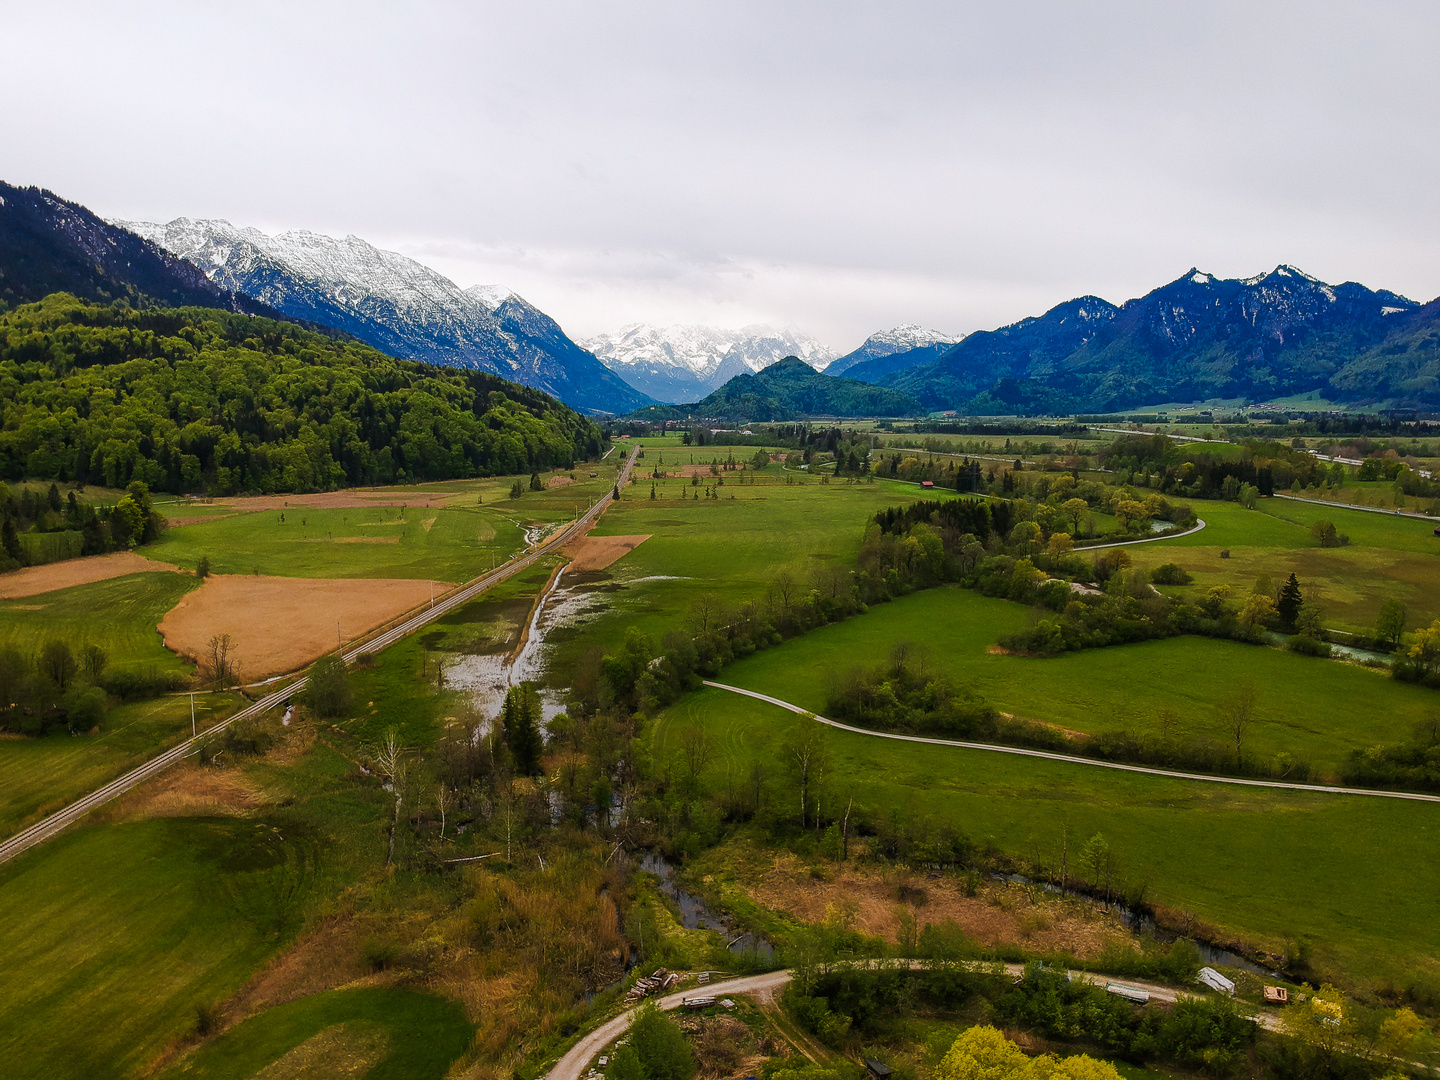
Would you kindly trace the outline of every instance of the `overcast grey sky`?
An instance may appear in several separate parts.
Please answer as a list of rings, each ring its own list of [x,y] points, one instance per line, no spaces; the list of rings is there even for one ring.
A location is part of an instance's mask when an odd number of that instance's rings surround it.
[[[791,323],[841,350],[902,321],[962,332],[1003,324],[1087,291],[1121,302],[1196,266],[1223,276],[1249,275],[1286,261],[1330,281],[1353,279],[1427,300],[1439,293],[1440,4],[1414,3],[843,3],[267,3],[0,3],[0,177],[45,186],[110,218],[221,217],[270,232],[293,228],[359,236],[432,265],[463,285],[496,281],[520,291],[578,337],[636,322]]]

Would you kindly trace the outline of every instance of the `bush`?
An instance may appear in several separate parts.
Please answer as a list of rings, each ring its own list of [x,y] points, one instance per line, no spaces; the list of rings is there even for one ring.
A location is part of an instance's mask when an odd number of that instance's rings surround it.
[[[364,939],[362,946],[362,957],[365,964],[375,971],[382,971],[392,966],[398,955],[399,950],[393,942],[372,935]]]
[[[1176,563],[1167,563],[1153,569],[1150,576],[1152,582],[1159,585],[1183,586],[1193,583],[1193,577]]]
[[[630,1044],[635,1050],[648,1080],[690,1080],[697,1068],[694,1055],[679,1025],[650,1004],[641,1008],[630,1029]]]
[[[68,725],[72,731],[86,731],[99,725],[108,707],[108,702],[104,691],[96,687],[74,689],[66,697],[64,701]]]
[[[150,664],[140,667],[132,667],[109,670],[102,678],[101,684],[109,693],[123,701],[137,700],[158,696],[165,693],[182,691],[188,687],[190,679],[182,670],[162,670]]]
[[[1332,655],[1332,647],[1329,643],[1304,634],[1297,634],[1287,639],[1286,648],[1291,651],[1304,655],[1322,657],[1328,657]]]
[[[348,669],[343,659],[334,654],[323,657],[315,663],[310,672],[306,698],[311,708],[321,717],[337,717],[344,714],[352,699]]]

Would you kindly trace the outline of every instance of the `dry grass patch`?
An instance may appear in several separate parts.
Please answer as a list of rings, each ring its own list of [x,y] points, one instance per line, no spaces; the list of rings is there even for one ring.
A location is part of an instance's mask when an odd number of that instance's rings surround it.
[[[962,882],[952,877],[927,877],[904,871],[882,871],[847,866],[835,868],[831,880],[817,880],[807,864],[788,854],[775,857],[773,866],[756,881],[744,887],[757,902],[809,922],[821,922],[841,911],[851,916],[853,929],[898,943],[902,912],[908,912],[919,928],[952,920],[970,937],[985,945],[1015,944],[1039,951],[1069,952],[1081,959],[1098,955],[1117,937],[1127,936],[1117,918],[1080,901],[1060,901],[1036,890],[1031,895],[1019,886],[989,881],[981,883],[975,896],[967,896]]]
[[[186,595],[162,620],[158,628],[168,648],[184,656],[197,659],[205,657],[209,640],[216,635],[229,634],[234,642],[234,654],[245,679],[296,670],[332,650],[337,646],[337,621],[344,640],[351,641],[429,601],[433,591],[430,581],[401,579],[310,579],[236,575],[211,575],[200,588]],[[449,585],[436,582],[436,594]]]
[[[290,1050],[255,1074],[254,1080],[305,1080],[318,1077],[336,1080],[364,1077],[382,1060],[389,1050],[391,1043],[388,1033],[377,1024],[363,1021],[351,1021],[329,1027]]]
[[[203,767],[195,763],[187,762],[163,773],[160,778],[145,786],[123,808],[124,816],[132,820],[173,817],[243,816],[266,801],[259,790],[245,777],[237,771]]]
[[[27,597],[58,590],[143,572],[181,572],[179,568],[170,564],[145,558],[132,552],[116,552],[111,554],[92,556],[25,568],[0,575],[0,599]]]
[[[569,568],[576,571],[603,570],[619,560],[649,538],[651,534],[623,536],[587,536],[568,546],[568,550],[573,557]]]

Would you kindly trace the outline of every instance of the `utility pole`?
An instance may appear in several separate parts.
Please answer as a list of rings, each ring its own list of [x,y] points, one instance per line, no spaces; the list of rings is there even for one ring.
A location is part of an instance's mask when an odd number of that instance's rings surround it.
[[[343,639],[341,635],[340,621],[337,619],[337,650],[343,648]]]
[[[434,584],[433,579],[430,583],[430,607],[433,608],[434,604]]]
[[[196,718],[194,696],[193,690],[190,695],[190,701],[192,717],[192,742],[196,737],[197,732],[196,723]]]

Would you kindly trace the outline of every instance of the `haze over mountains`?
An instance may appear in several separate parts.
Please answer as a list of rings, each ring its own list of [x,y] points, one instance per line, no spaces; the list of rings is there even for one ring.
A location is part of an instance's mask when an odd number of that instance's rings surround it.
[[[738,375],[756,373],[788,356],[798,357],[816,370],[825,370],[835,358],[835,352],[814,339],[796,330],[754,325],[737,330],[696,325],[651,326],[639,323],[580,341],[606,365],[633,386],[660,401],[671,403],[696,401]]]

